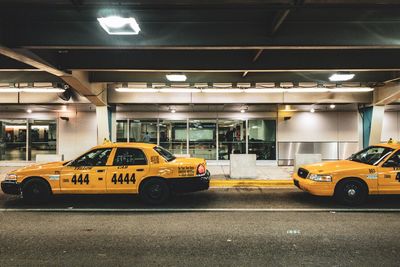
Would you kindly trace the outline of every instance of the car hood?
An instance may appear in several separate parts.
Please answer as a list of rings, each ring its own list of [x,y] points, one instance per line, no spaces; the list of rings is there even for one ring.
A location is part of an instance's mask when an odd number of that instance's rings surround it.
[[[68,161],[63,161],[61,162],[54,162],[38,164],[29,165],[19,169],[12,171],[12,173],[27,172],[51,168],[51,169],[60,167],[60,168]]]
[[[361,163],[348,160],[340,160],[338,161],[331,161],[325,162],[306,165],[300,166],[303,168],[307,170],[311,173],[318,174],[323,174],[334,173],[340,171],[348,171],[362,169],[368,168],[368,165],[366,164]],[[371,167],[373,167],[372,164]]]

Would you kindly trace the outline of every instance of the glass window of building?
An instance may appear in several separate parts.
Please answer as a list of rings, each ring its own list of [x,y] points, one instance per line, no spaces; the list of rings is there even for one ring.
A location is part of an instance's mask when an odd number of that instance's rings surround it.
[[[140,142],[157,144],[157,120],[130,120],[129,123],[129,142]]]
[[[26,158],[26,144],[27,124],[26,120],[0,120],[0,160],[12,161],[25,160]]]
[[[276,120],[264,120],[260,119],[258,120],[248,120],[249,134],[249,141],[248,139],[249,147],[249,154],[257,154],[257,160],[276,160]]]
[[[243,120],[226,120],[218,120],[218,137],[219,141],[218,160],[227,160],[230,158],[230,154],[246,154],[246,122]]]
[[[161,146],[170,151],[174,154],[187,154],[187,124],[186,120],[178,120],[174,121],[168,120],[160,120],[159,124],[160,138],[160,146]]]
[[[210,160],[216,160],[216,120],[190,120],[189,125],[189,154],[194,157],[199,157],[204,158]]]
[[[116,138],[117,142],[126,142],[128,141],[127,136],[128,133],[127,128],[127,121],[125,120],[120,120],[116,122]]]
[[[29,131],[30,135],[29,142],[28,156],[28,160],[36,160],[36,154],[56,154],[57,133],[57,129],[56,122],[54,121],[39,120],[35,120],[31,123],[29,123],[30,130]]]

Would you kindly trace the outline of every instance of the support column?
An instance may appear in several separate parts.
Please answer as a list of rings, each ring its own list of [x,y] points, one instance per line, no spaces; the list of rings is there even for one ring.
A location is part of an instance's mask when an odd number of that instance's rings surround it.
[[[385,108],[384,106],[374,106],[372,107],[368,107],[360,109],[360,116],[361,118],[359,130],[361,131],[362,135],[360,135],[362,143],[362,149],[370,145],[376,144],[381,142],[384,112]]]
[[[96,106],[96,110],[97,130],[97,144],[101,144],[106,140],[111,140],[110,124],[108,108],[107,106]]]

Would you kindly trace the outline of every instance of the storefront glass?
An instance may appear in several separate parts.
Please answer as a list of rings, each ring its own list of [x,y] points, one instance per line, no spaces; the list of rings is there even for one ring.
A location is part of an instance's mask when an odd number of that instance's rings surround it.
[[[128,141],[127,136],[128,133],[127,128],[127,122],[126,120],[122,121],[123,120],[116,122],[116,138],[117,142],[126,142]]]
[[[11,161],[26,160],[26,142],[27,124],[26,120],[0,120],[1,137],[0,142],[0,160],[7,160]]]
[[[222,119],[218,121],[218,133],[219,143],[218,160],[227,160],[230,158],[230,154],[246,154],[246,120],[226,120]]]
[[[256,120],[248,120],[249,136],[249,154],[257,154],[257,160],[276,160],[276,120],[263,120],[260,119]]]
[[[56,123],[57,122],[53,121],[36,120],[29,124],[30,129],[29,133],[30,133],[28,156],[28,160],[36,160],[36,154],[56,154],[57,133],[56,128]]]
[[[129,123],[129,142],[140,142],[157,144],[157,120],[130,120]]]
[[[189,125],[189,154],[198,157],[204,158],[210,160],[216,160],[216,120],[190,120]]]
[[[160,120],[159,123],[160,138],[159,142],[160,146],[164,147],[170,151],[174,154],[187,154],[187,120],[178,120],[174,121],[168,120]]]

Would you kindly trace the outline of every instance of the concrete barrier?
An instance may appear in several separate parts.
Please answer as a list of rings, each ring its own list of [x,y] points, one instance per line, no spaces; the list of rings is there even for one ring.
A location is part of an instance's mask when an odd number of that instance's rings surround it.
[[[295,155],[294,166],[294,171],[298,171],[297,170],[301,165],[308,164],[318,163],[322,161],[322,154],[297,154]]]
[[[256,154],[231,154],[230,157],[230,178],[234,179],[247,178],[257,178],[256,163]]]
[[[63,161],[63,155],[53,154],[37,154],[36,157],[36,163],[54,162],[57,161]]]

